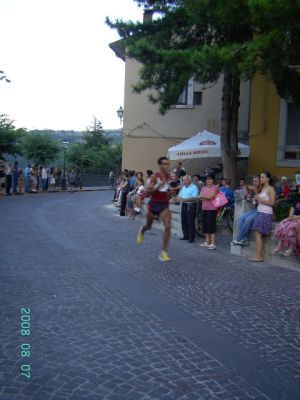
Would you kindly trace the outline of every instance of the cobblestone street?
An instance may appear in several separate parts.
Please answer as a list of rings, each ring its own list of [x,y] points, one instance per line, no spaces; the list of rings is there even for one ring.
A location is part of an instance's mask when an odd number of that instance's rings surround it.
[[[118,216],[111,204],[112,191],[61,193],[0,198],[1,236],[0,271],[1,348],[0,367],[0,400],[267,400],[300,400],[300,272],[263,263],[250,263],[243,258],[231,254],[222,246],[213,253],[172,236],[170,251],[172,262],[165,264],[158,260],[162,232],[158,229],[147,232],[143,245],[136,245],[136,236],[141,221]],[[21,308],[30,308],[30,336],[21,336]],[[23,343],[30,344],[30,357],[21,357],[21,347]],[[30,378],[20,375],[23,364],[30,365]]]

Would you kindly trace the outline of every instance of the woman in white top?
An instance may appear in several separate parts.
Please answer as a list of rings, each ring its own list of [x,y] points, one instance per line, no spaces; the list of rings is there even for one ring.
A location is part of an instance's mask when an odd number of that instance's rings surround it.
[[[271,175],[268,171],[261,173],[260,178],[261,189],[259,193],[255,196],[258,206],[257,207],[257,214],[252,226],[252,230],[255,234],[256,244],[256,252],[255,257],[248,258],[249,261],[254,262],[263,262],[263,236],[267,236],[270,235],[272,229],[272,225],[273,207],[275,203],[275,192],[274,188],[270,184],[271,179]]]

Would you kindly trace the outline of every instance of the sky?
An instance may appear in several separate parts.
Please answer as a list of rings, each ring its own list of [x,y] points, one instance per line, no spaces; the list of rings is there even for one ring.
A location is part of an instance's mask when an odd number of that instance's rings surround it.
[[[134,20],[142,20],[142,10],[131,0],[0,0],[0,36],[1,40],[0,69],[4,71],[11,84],[0,80],[0,114],[6,114],[15,122],[15,126],[29,129],[84,130],[92,121],[94,116],[100,120],[104,129],[113,129],[120,128],[120,122],[116,112],[124,100],[125,63],[109,48],[109,43],[119,39],[117,32],[109,28],[104,22],[107,15],[112,19]]]

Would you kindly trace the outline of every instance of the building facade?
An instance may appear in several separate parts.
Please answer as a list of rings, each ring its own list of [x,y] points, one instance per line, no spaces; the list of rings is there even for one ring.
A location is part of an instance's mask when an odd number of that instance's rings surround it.
[[[250,123],[249,143],[250,147],[250,154],[248,168],[249,174],[254,174],[264,170],[269,170],[273,175],[280,176],[287,176],[293,179],[296,172],[300,170],[300,104],[296,104],[290,101],[285,101],[278,96],[275,86],[269,79],[258,74],[252,81],[251,94]]]
[[[157,168],[156,162],[159,157],[166,155],[169,148],[205,129],[214,133],[220,133],[221,123],[221,105],[223,76],[215,83],[203,85],[191,79],[175,105],[164,115],[160,115],[158,104],[151,103],[148,98],[150,92],[146,91],[139,94],[133,93],[132,86],[139,81],[139,70],[142,66],[135,60],[127,57],[121,41],[110,44],[111,49],[125,62],[124,114],[122,134],[123,153],[122,168],[143,172],[149,169],[153,170]],[[250,86],[249,82],[242,82],[241,87],[241,104],[239,112],[239,132],[242,139],[247,138],[249,125],[249,100]],[[203,164],[207,163],[207,159]],[[198,165],[198,169],[202,167]]]

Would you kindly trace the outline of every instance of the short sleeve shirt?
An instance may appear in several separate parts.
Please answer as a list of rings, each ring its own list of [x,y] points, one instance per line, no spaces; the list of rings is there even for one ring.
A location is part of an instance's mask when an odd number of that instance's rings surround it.
[[[210,187],[204,186],[201,190],[201,195],[208,196],[212,195],[213,193],[217,194],[219,191],[219,190],[218,186],[214,185],[213,185]],[[213,205],[211,200],[208,200],[202,199],[202,209],[205,210],[217,210]]]

